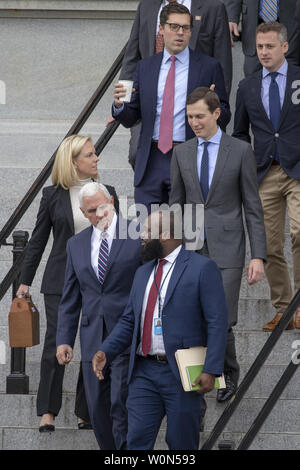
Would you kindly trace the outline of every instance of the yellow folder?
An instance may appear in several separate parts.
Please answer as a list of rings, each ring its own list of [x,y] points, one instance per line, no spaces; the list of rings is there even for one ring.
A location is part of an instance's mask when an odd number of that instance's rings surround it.
[[[179,371],[183,387],[185,391],[195,391],[200,389],[200,384],[192,388],[192,383],[201,375],[205,361],[206,353],[207,348],[200,346],[186,349],[180,349],[176,351],[175,356]],[[226,387],[223,373],[221,377],[216,377],[215,384],[215,388],[226,388]]]

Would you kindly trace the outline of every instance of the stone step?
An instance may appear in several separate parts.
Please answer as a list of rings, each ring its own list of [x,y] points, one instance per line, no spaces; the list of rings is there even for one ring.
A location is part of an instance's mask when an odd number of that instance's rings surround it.
[[[251,364],[254,360],[259,352],[262,348],[267,340],[270,334],[262,331],[248,330],[247,331],[236,329],[235,332],[237,351],[241,363],[246,364]],[[285,364],[289,362],[293,351],[292,346],[293,342],[299,338],[299,330],[295,329],[294,330],[284,331],[281,337],[278,341],[270,355],[267,361],[268,364]],[[42,351],[45,328],[41,327],[41,332],[40,336],[41,340],[40,344],[33,347],[27,348],[26,353],[27,363],[35,363],[40,361],[41,353]],[[0,340],[5,342],[7,349],[9,346],[8,331],[8,327],[0,327]],[[76,341],[76,346],[74,349],[74,360],[80,360],[80,350],[78,346],[78,338]]]
[[[263,366],[261,370],[247,391],[244,397],[251,398],[268,398],[287,366],[287,364],[269,364]],[[63,393],[75,393],[79,370],[79,361],[72,361],[71,364],[66,367],[63,384]],[[29,390],[30,394],[37,393],[40,375],[40,368],[38,363],[26,363],[26,374],[29,378]],[[299,396],[300,382],[300,373],[296,373],[282,394],[282,398],[291,399],[297,399]],[[10,364],[8,363],[5,365],[0,365],[0,393],[6,393],[6,379],[10,372]],[[249,365],[241,364],[240,377],[240,384],[249,369]],[[211,396],[215,396],[215,392],[211,392]]]
[[[7,428],[17,428],[33,429],[37,434],[37,430],[39,423],[39,419],[36,415],[35,405],[36,395],[6,395],[0,394],[1,412],[1,427],[3,431]],[[286,433],[296,435],[300,435],[299,407],[299,399],[280,399],[267,419],[261,429],[261,433],[275,434],[280,433]],[[237,433],[243,434],[247,431],[265,403],[265,399],[251,398],[246,398],[241,402],[225,428],[224,432]],[[77,425],[75,416],[73,412],[74,406],[74,395],[64,395],[62,408],[60,413],[55,422],[56,429],[60,429],[75,430]],[[205,419],[205,431],[210,432],[223,412],[226,405],[216,403],[214,396],[206,398],[208,408]],[[161,429],[161,434],[163,434],[166,425],[164,420]]]

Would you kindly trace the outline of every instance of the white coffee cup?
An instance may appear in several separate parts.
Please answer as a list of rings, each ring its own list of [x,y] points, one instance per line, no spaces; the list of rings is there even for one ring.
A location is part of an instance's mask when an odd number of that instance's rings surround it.
[[[126,88],[126,94],[124,97],[120,97],[120,101],[123,102],[130,102],[131,100],[132,91],[133,85],[133,81],[129,80],[119,80],[119,83],[123,85],[124,88]]]

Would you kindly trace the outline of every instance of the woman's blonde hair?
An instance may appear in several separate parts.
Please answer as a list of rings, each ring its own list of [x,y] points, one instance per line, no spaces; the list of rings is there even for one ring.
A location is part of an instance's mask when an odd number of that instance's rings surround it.
[[[52,183],[57,186],[61,185],[60,186],[64,189],[68,189],[78,183],[78,176],[75,168],[73,164],[74,160],[77,158],[86,142],[91,141],[91,137],[89,136],[72,135],[63,140],[57,151],[51,175],[52,179]]]

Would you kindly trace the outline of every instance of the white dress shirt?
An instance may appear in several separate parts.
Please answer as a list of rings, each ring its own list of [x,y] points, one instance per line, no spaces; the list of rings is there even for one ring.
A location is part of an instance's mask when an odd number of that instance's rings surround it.
[[[180,251],[181,251],[182,245],[180,245],[167,256],[164,259],[168,262],[163,265],[162,277],[160,287],[161,311],[162,311],[164,302],[166,295],[167,289],[170,281],[177,257]],[[153,315],[151,343],[150,349],[148,355],[165,355],[165,349],[163,339],[163,335],[154,335],[154,319],[159,318],[159,302],[157,297],[157,299]],[[158,262],[152,271],[147,284],[144,296],[142,310],[140,327],[141,335],[141,341],[139,345],[137,350],[137,354],[143,355],[142,350],[142,342],[143,330],[146,308],[148,300],[149,293],[151,288],[158,265]]]
[[[115,213],[114,215],[111,224],[105,232],[101,231],[93,225],[93,230],[91,238],[91,264],[94,271],[98,279],[98,260],[100,245],[103,238],[106,238],[108,242],[108,250],[110,254],[110,252],[116,229],[117,217]]]

